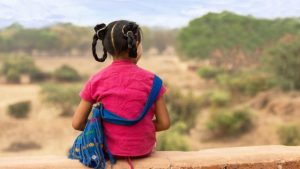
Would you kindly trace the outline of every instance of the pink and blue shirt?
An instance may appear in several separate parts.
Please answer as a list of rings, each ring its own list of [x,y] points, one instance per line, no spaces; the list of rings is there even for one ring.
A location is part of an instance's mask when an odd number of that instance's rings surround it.
[[[102,103],[106,109],[122,117],[129,119],[133,119],[139,116],[146,102],[151,90],[154,77],[154,74],[146,70],[141,68],[129,60],[124,59],[113,61],[111,64],[95,74],[89,79],[80,93],[82,99],[91,103],[103,102]],[[133,157],[146,155],[151,153],[154,148],[156,140],[155,134],[156,132],[154,124],[152,121],[154,116],[155,104],[153,104],[146,116],[138,123],[132,126],[126,126],[118,125],[106,122],[103,122],[105,136],[107,141],[108,147],[112,154],[118,156],[129,156]],[[161,97],[165,93],[166,89],[163,85],[157,99]]]

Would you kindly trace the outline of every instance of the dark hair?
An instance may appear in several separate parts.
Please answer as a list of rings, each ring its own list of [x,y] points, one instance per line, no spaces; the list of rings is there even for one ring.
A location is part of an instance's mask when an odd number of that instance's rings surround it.
[[[111,54],[112,55],[117,55],[124,51],[127,51],[129,48],[129,57],[134,58],[138,57],[137,56],[137,40],[140,44],[141,40],[141,34],[140,27],[134,22],[123,20],[118,20],[120,21],[116,21],[112,22],[106,26],[104,23],[100,24],[99,24],[94,27],[95,33],[93,37],[92,48],[92,52],[94,57],[96,61],[100,62],[104,62],[107,57],[107,52]],[[102,58],[99,58],[96,52],[96,47],[98,39],[102,41],[103,49],[103,54]]]

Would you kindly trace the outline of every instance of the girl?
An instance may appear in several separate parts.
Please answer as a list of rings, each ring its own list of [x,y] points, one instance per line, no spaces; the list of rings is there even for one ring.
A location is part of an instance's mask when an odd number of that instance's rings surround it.
[[[111,54],[113,58],[113,62],[108,66],[95,74],[89,79],[80,93],[82,99],[75,112],[72,123],[73,128],[77,130],[83,130],[87,121],[90,112],[94,103],[101,102],[106,109],[122,117],[129,119],[134,119],[139,115],[146,102],[152,86],[154,74],[148,71],[143,69],[136,65],[142,54],[141,31],[139,27],[136,23],[124,20],[115,21],[107,25],[103,24],[96,25],[94,29],[96,33],[93,38],[92,49],[95,60],[103,63],[107,57],[107,53]],[[140,157],[149,155],[155,147],[156,140],[154,132],[168,129],[170,125],[170,121],[163,95],[166,89],[163,85],[155,102],[145,117],[139,122],[132,126],[125,126],[109,123],[104,121],[103,124],[105,136],[111,154],[118,158],[125,157]],[[97,56],[96,49],[97,40],[101,40],[104,54],[101,59]],[[154,115],[155,119],[153,120]]]

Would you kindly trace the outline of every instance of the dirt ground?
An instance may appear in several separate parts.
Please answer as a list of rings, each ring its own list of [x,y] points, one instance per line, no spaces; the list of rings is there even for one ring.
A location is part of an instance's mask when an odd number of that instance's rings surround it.
[[[31,155],[45,155],[50,154],[65,155],[72,144],[74,139],[79,133],[71,128],[71,118],[64,118],[59,116],[59,111],[57,108],[47,105],[41,101],[40,93],[40,86],[37,84],[28,84],[14,85],[0,84],[0,91],[1,95],[0,100],[0,156]],[[248,133],[238,138],[211,140],[205,139],[205,131],[204,124],[209,115],[209,110],[203,110],[199,113],[197,125],[190,133],[189,140],[193,150],[197,150],[205,148],[232,146],[257,145],[268,144],[279,144],[275,126],[294,119],[286,118],[287,114],[280,114],[282,109],[274,107],[279,98],[285,98],[286,102],[290,103],[289,100],[294,100],[294,95],[289,96],[276,92],[275,97],[271,94],[259,95],[247,104],[257,110],[256,114],[258,118],[255,122],[257,127]],[[176,87],[184,92],[191,92],[198,97],[212,87],[203,80],[193,71],[188,68],[191,62],[181,61],[175,54],[156,55],[146,55],[139,61],[138,65],[159,75],[169,86]],[[58,67],[64,64],[68,64],[78,70],[79,73],[87,77],[96,71],[109,64],[112,59],[108,59],[105,63],[98,63],[91,57],[52,57],[34,58],[38,67],[45,71],[51,72]],[[11,117],[7,115],[7,106],[15,102],[29,100],[32,102],[32,109],[28,118],[20,120]],[[32,148],[25,151],[11,151],[8,149],[24,145],[24,144]],[[269,97],[269,103],[259,108],[260,99],[264,99],[264,97]],[[267,113],[274,109],[277,110],[277,113]],[[294,102],[294,106],[300,105],[300,102]],[[295,106],[294,114],[299,114]],[[16,145],[11,146],[12,142]],[[273,104],[273,108],[269,107]]]
[[[63,118],[59,116],[59,109],[46,104],[41,101],[40,90],[40,86],[37,84],[26,84],[16,85],[0,84],[0,91],[1,95],[0,100],[0,126],[1,130],[0,135],[0,156],[11,156],[23,154],[25,155],[54,154],[66,154],[68,149],[71,145],[75,137],[79,132],[74,131],[71,126],[71,118]],[[162,55],[153,57],[147,56],[143,57],[138,64],[140,66],[157,74],[166,82],[170,85],[179,87],[185,90],[189,90],[193,88],[198,88],[202,85],[202,81],[194,73],[187,71],[187,66],[176,57],[171,55]],[[35,62],[39,68],[47,72],[52,72],[61,65],[66,64],[71,66],[78,70],[79,73],[87,77],[103,67],[111,63],[112,59],[108,59],[105,63],[99,63],[94,61],[92,57],[43,57],[39,58],[34,58]],[[32,109],[27,119],[15,119],[7,115],[7,106],[13,103],[30,100],[32,104]],[[10,151],[9,148],[16,148],[23,146],[32,147],[28,150],[24,151]]]

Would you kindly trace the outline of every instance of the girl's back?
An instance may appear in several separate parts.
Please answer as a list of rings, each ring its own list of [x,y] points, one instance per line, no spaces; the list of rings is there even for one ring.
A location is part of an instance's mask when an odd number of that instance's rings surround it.
[[[152,86],[154,74],[139,67],[127,59],[114,61],[109,66],[92,76],[83,89],[80,94],[80,97],[92,103],[102,102],[105,108],[110,111],[127,119],[135,119],[141,112],[146,102]],[[104,131],[108,144],[109,149],[113,155],[122,156],[142,156],[151,153],[154,147],[156,139],[155,138],[155,127],[152,121],[154,116],[155,104],[154,104],[143,120],[132,126],[125,126],[104,122]],[[163,95],[165,91],[165,87],[162,87],[159,95],[157,99]]]

